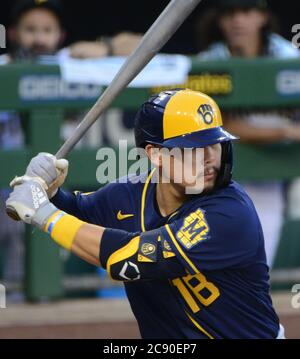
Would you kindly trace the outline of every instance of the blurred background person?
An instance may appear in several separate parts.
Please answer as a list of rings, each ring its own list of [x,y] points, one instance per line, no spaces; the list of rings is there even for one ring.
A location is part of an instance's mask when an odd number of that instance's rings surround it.
[[[277,21],[269,10],[266,0],[215,0],[215,6],[206,13],[199,22],[199,39],[205,49],[197,56],[202,60],[227,60],[234,57],[249,59],[266,56],[277,58],[298,58],[300,54],[298,50],[293,47],[291,42],[286,40],[275,32],[277,28]],[[295,141],[300,142],[300,113],[296,111],[247,111],[236,111],[224,113],[224,126],[231,132],[240,137],[242,142],[250,144],[269,144],[287,141]],[[252,198],[261,220],[265,238],[266,251],[269,265],[273,264],[280,237],[280,233],[284,217],[285,206],[284,185],[278,181],[267,181],[256,183],[245,183],[245,189]]]
[[[50,55],[55,55],[62,45],[65,37],[65,33],[63,29],[62,18],[63,14],[61,4],[59,0],[18,0],[15,4],[12,10],[11,17],[11,24],[8,31],[8,34],[11,46],[9,53],[5,55],[7,62],[18,61],[25,61],[36,60],[39,56]]]
[[[7,58],[18,59],[34,59],[40,56],[51,55],[56,55],[63,43],[65,38],[65,32],[63,28],[63,14],[61,1],[57,0],[21,0],[16,2],[12,12],[12,25],[9,30],[9,38],[12,45],[11,53]],[[114,36],[102,36],[94,41],[79,41],[69,46],[70,56],[76,58],[99,58],[109,56],[126,56],[133,51],[141,39],[143,35],[125,31],[119,33]]]
[[[8,63],[35,61],[39,56],[48,55],[54,55],[58,50],[63,42],[64,34],[62,26],[62,9],[59,1],[51,0],[37,1],[39,0],[21,0],[17,2],[12,10],[11,23],[8,33],[11,45],[9,53],[5,54],[0,57],[0,64],[4,65]],[[24,275],[24,226],[19,222],[12,221],[6,214],[5,209],[5,201],[9,195],[10,189],[5,188],[0,190],[0,251],[4,253],[3,258],[4,262],[3,277],[5,283],[22,283]],[[25,138],[23,130],[25,118],[25,115],[12,111],[0,111],[0,149],[10,150],[23,148],[25,142]],[[17,292],[10,295],[10,300],[18,300],[22,297]]]

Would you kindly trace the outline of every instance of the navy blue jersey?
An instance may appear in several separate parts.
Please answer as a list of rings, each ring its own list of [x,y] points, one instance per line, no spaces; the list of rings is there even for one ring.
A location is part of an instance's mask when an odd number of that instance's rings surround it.
[[[138,252],[138,260],[134,263],[127,260],[125,268],[117,269],[116,280],[123,276],[127,295],[132,309],[137,321],[143,338],[187,338],[191,339],[212,338],[276,338],[279,328],[279,320],[273,308],[268,285],[269,276],[264,247],[264,241],[261,225],[252,201],[238,183],[232,181],[228,187],[219,189],[208,195],[194,196],[171,215],[164,217],[160,214],[156,200],[156,185],[150,181],[151,175],[142,175],[144,180],[128,181],[124,183],[112,183],[91,194],[71,194],[60,190],[52,201],[59,208],[89,223],[111,228],[105,231],[101,244],[101,263],[109,267],[109,271],[115,271],[109,263],[116,263],[135,247]],[[143,275],[136,276],[135,280],[126,280],[125,270],[133,270],[142,264]],[[153,256],[154,238],[160,242],[160,254]],[[125,238],[126,249],[113,238],[116,232],[120,232],[120,243]],[[135,238],[140,238],[141,247],[136,246]]]

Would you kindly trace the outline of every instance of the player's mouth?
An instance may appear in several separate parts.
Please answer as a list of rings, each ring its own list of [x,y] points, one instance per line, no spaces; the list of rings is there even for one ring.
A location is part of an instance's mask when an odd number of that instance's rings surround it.
[[[207,170],[205,170],[204,175],[204,180],[208,182],[209,181],[210,181],[214,179],[216,175],[216,171],[212,168],[211,168]]]

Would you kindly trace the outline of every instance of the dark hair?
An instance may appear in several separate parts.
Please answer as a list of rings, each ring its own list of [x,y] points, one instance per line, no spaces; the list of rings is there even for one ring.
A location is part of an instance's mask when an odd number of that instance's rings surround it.
[[[196,45],[198,51],[203,51],[207,49],[210,45],[216,42],[227,42],[221,30],[218,25],[219,19],[223,12],[215,8],[213,8],[208,10],[200,17],[196,23]],[[278,19],[273,13],[268,10],[259,10],[262,11],[267,12],[269,16],[269,20],[262,30],[261,36],[262,36],[263,49],[263,53],[265,53],[268,43],[268,35],[272,32],[279,32],[280,28]]]
[[[14,5],[11,10],[10,19],[11,25],[16,25],[22,16],[27,12],[34,9],[40,9],[38,8],[46,9],[52,12],[56,16],[62,28],[64,25],[63,20],[64,16],[62,4],[60,0],[18,0]]]

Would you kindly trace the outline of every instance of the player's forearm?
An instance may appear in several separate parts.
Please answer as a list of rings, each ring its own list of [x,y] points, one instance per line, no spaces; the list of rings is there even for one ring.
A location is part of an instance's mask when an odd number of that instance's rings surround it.
[[[47,219],[47,223],[44,228],[45,232],[49,233],[53,240],[61,246],[88,262],[95,265],[100,265],[99,257],[101,241],[105,228],[84,222],[75,217],[58,210]]]
[[[100,247],[101,241],[105,228],[98,226],[85,223],[79,229],[73,241],[71,249],[72,253],[73,253],[82,259],[88,262],[97,266],[100,266],[100,262],[99,258],[100,254]]]
[[[107,258],[115,251],[126,245],[135,237],[137,238],[134,244],[139,240],[138,233],[136,234],[114,229],[107,229],[103,227],[87,223],[57,208],[54,204],[50,202],[46,192],[43,186],[43,182],[37,179],[27,178],[24,177],[21,183],[16,186],[6,202],[7,209],[15,211],[20,218],[25,222],[32,225],[49,234],[55,242],[64,248],[72,252],[86,261],[96,265],[101,265],[106,268]],[[110,245],[103,248],[102,242],[112,237],[116,239],[112,245],[110,240]]]

